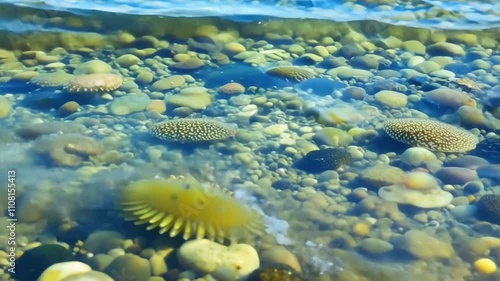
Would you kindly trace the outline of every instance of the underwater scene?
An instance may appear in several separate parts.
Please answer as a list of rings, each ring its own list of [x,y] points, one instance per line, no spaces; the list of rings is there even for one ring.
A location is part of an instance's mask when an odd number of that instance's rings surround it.
[[[166,0],[144,1],[122,0],[5,0],[0,5],[0,281],[442,281],[500,281],[500,76],[500,0]]]

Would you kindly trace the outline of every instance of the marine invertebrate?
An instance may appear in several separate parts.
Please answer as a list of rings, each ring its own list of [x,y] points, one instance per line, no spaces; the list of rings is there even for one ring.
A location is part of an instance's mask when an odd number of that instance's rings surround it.
[[[120,75],[109,73],[95,73],[89,74],[76,76],[68,82],[65,88],[67,91],[72,93],[105,92],[112,91],[118,89],[122,85],[123,81],[122,77]]]
[[[430,150],[445,152],[466,152],[475,148],[478,142],[478,138],[473,134],[464,129],[445,123],[436,120],[412,118],[402,118],[398,119],[390,119],[385,122],[384,127],[385,132],[392,138],[396,140],[412,146],[424,147]]]
[[[263,229],[263,221],[262,216],[252,209],[243,205],[228,191],[217,186],[204,186],[194,178],[172,177],[165,179],[140,180],[132,183],[123,191],[119,203],[126,219],[134,221],[136,225],[147,224],[148,231],[159,227],[160,234],[169,232],[170,238],[183,233],[182,237],[186,240],[193,236],[197,239],[208,238],[222,243],[225,238],[235,242],[249,234],[259,235]]]
[[[479,219],[487,221],[496,224],[500,224],[500,195],[496,194],[490,194],[482,196],[478,201],[477,204],[477,215]]]
[[[329,170],[337,170],[343,164],[350,164],[352,161],[352,156],[345,148],[339,147],[334,148],[329,148],[312,151],[305,155],[305,156],[295,163],[295,167],[305,171],[309,173],[320,173]]]
[[[150,133],[154,136],[163,140],[172,142],[189,143],[213,141],[224,140],[234,135],[235,131],[229,128],[227,125],[214,120],[206,119],[196,119],[180,119],[172,120],[157,124],[150,128]]]
[[[277,66],[279,67],[272,68],[266,71],[266,73],[272,76],[283,78],[294,81],[299,82],[308,79],[312,78],[315,76],[314,72],[304,68],[293,66]]]

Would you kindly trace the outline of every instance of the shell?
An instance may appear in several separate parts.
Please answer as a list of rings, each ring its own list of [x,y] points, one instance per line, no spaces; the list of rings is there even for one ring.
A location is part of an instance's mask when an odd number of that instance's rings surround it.
[[[242,204],[228,191],[217,186],[205,186],[193,178],[176,177],[172,176],[167,179],[140,180],[132,183],[123,191],[119,204],[124,213],[124,217],[128,220],[135,221],[136,225],[147,224],[148,231],[159,227],[160,234],[168,232],[171,238],[183,233],[182,237],[186,240],[194,236],[197,239],[208,238],[222,243],[225,238],[235,242],[249,235],[262,235],[263,225],[262,216],[252,209]]]
[[[224,124],[214,120],[206,119],[177,119],[157,124],[150,128],[150,133],[156,137],[170,142],[189,143],[213,141],[224,140],[234,135],[235,131],[229,128]]]
[[[398,141],[414,146],[423,147],[431,150],[445,152],[464,152],[469,151],[475,148],[478,142],[478,138],[473,134],[466,130],[449,124],[434,120],[413,118],[403,118],[399,119],[390,119],[385,122],[384,129],[390,137]]]
[[[283,78],[297,82],[300,82],[304,80],[312,78],[315,76],[314,72],[304,68],[292,66],[281,66],[273,68],[272,68],[266,71],[266,73],[272,76]]]
[[[69,92],[73,93],[104,92],[112,91],[118,89],[122,85],[123,81],[122,77],[120,75],[109,73],[94,73],[92,74],[82,75],[76,76],[66,85],[65,89]]]

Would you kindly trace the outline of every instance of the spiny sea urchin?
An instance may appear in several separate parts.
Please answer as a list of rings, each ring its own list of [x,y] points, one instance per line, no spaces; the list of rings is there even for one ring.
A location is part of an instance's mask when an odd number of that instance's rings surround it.
[[[82,75],[76,76],[71,80],[68,83],[65,88],[68,92],[75,93],[100,92],[104,92],[111,91],[118,89],[122,85],[123,81],[122,77],[120,75],[109,73],[94,73],[92,74]]]
[[[217,121],[208,119],[176,119],[157,124],[150,128],[150,133],[154,136],[163,140],[173,142],[188,143],[224,140],[234,135],[235,131],[231,129],[226,125]]]
[[[478,138],[473,134],[466,130],[449,124],[434,120],[429,119],[407,118],[401,118],[399,119],[390,119],[385,122],[384,129],[389,136],[394,139],[412,146],[417,146],[426,148],[431,150],[445,152],[466,152],[475,148],[478,142]]]
[[[263,229],[263,221],[262,216],[252,209],[243,205],[228,191],[217,186],[204,186],[194,178],[172,177],[165,179],[140,180],[132,183],[123,191],[119,204],[127,220],[135,221],[136,225],[147,224],[148,231],[159,227],[161,234],[168,232],[171,238],[183,233],[183,238],[187,240],[193,236],[197,239],[208,238],[222,243],[225,238],[233,242],[240,240],[248,235],[259,235]]]
[[[266,71],[267,74],[277,77],[283,78],[294,81],[299,82],[303,81],[304,80],[312,78],[315,76],[314,72],[304,68],[293,66],[277,66],[279,67],[272,68]]]

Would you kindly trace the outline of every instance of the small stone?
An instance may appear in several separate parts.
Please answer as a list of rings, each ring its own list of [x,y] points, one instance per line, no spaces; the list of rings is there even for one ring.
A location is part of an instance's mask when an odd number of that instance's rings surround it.
[[[151,268],[148,260],[139,257],[131,254],[125,254],[114,259],[109,266],[105,269],[105,273],[112,277],[115,280],[140,281],[148,280],[151,276]]]
[[[124,241],[124,237],[120,234],[116,232],[110,231],[97,231],[88,236],[84,243],[83,248],[89,252],[96,254],[101,253],[106,253],[111,250],[115,248],[120,248]]]
[[[151,111],[157,112],[161,114],[165,113],[166,111],[166,105],[164,101],[162,100],[151,100],[148,106],[147,106],[146,110]]]
[[[174,70],[194,70],[200,68],[204,65],[204,62],[198,58],[196,57],[192,57],[184,61],[179,62],[174,64],[169,67],[170,68]]]
[[[268,135],[273,136],[275,137],[280,135],[288,129],[288,126],[285,124],[275,124],[270,126],[269,126],[264,129],[264,133]]]
[[[73,74],[78,75],[82,75],[98,73],[110,73],[112,69],[110,65],[105,62],[98,60],[92,60],[85,62],[78,65],[78,67],[74,70]]]
[[[69,115],[76,112],[80,109],[80,105],[77,102],[73,101],[69,101],[64,104],[59,108],[59,112],[63,115]]]
[[[359,100],[363,100],[366,93],[365,89],[360,87],[349,87],[344,90],[342,95],[343,95],[344,98],[349,99]]]
[[[444,184],[464,184],[471,181],[477,180],[479,179],[476,171],[471,169],[459,167],[443,167],[435,173],[436,177],[440,179]]]
[[[113,100],[109,105],[109,109],[112,114],[120,116],[127,115],[131,113],[144,111],[151,102],[150,98],[145,94],[139,94],[129,95],[123,96]]]
[[[461,56],[465,54],[464,49],[460,46],[456,44],[445,42],[440,42],[429,46],[427,46],[426,51],[428,54],[435,56]]]
[[[416,167],[424,165],[429,164],[437,160],[437,156],[426,148],[418,147],[411,147],[406,150],[405,150],[401,156],[401,161],[406,164],[411,166]]]
[[[242,280],[259,267],[260,264],[258,254],[254,248],[245,244],[233,244],[229,246],[225,246],[215,242],[205,239],[193,240],[184,243],[178,250],[177,255],[179,262],[184,268],[194,270],[203,274],[210,274],[218,280],[224,281],[235,280]]]
[[[62,281],[113,281],[113,279],[108,275],[102,272],[98,271],[88,271],[86,272],[72,274],[61,280]],[[147,281],[151,281],[151,278],[150,280]]]
[[[166,273],[167,273],[167,265],[164,257],[158,254],[153,254],[149,259],[150,264],[151,268],[151,274],[154,276],[160,276]]]
[[[450,244],[427,233],[423,231],[419,230],[409,230],[404,234],[403,239],[403,243],[402,247],[412,255],[418,258],[423,260],[434,259],[449,259],[455,256],[455,252],[453,248]]]
[[[406,106],[408,101],[408,99],[406,95],[393,91],[383,90],[374,95],[375,100],[382,104],[391,108],[401,108]]]
[[[231,42],[224,45],[223,51],[227,54],[231,56],[236,55],[238,54],[246,51],[246,49],[242,44],[235,42]]]
[[[207,93],[207,89],[203,87],[189,87],[181,90],[180,93],[175,95],[166,97],[167,102],[177,107],[186,107],[190,108],[194,110],[203,110],[212,103],[214,98],[211,94]]]
[[[140,60],[137,56],[130,54],[126,54],[117,58],[115,61],[117,63],[122,67],[128,68],[129,67],[137,64],[141,61]]]
[[[405,173],[404,171],[396,167],[391,166],[384,164],[374,165],[363,170],[360,174],[361,179],[375,187],[389,186],[390,185],[400,183],[404,179]]]
[[[9,101],[6,97],[0,96],[0,119],[5,117],[8,116],[11,111],[11,105]]]
[[[16,280],[36,280],[44,270],[55,264],[71,261],[75,259],[71,252],[62,246],[57,244],[45,244],[40,246],[26,250],[21,257],[17,260],[16,265],[18,268],[22,268],[25,270],[17,270],[15,276]]]
[[[392,244],[383,240],[375,238],[366,238],[361,241],[358,246],[361,251],[372,255],[377,255],[386,253],[393,250],[394,246]]]
[[[353,141],[353,138],[346,132],[340,129],[336,128],[327,127],[320,130],[314,135],[314,139],[318,141],[327,145],[335,147],[336,146],[346,146],[350,145]]]
[[[66,277],[73,275],[73,274],[89,272],[92,270],[88,265],[81,262],[75,261],[70,261],[68,262],[58,263],[50,266],[41,274],[37,281],[59,281],[68,280]]]
[[[161,79],[152,84],[150,88],[153,91],[163,91],[172,89],[183,86],[186,82],[185,78],[181,75],[174,75]]]
[[[222,86],[218,89],[219,93],[229,95],[234,95],[243,94],[245,91],[245,87],[239,83],[233,82],[229,83],[228,83]]]

